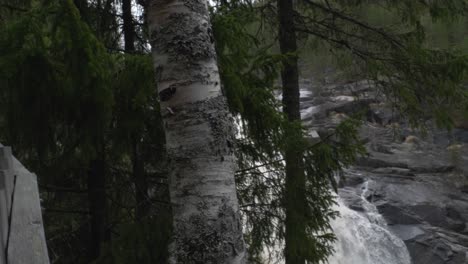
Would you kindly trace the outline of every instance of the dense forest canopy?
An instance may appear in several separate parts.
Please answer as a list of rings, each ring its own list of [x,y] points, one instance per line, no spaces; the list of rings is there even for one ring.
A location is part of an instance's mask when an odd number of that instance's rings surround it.
[[[334,234],[329,221],[338,216],[333,207],[338,173],[366,152],[357,133],[363,113],[357,113],[318,140],[311,140],[300,119],[292,110],[299,102],[285,100],[285,94],[299,93],[297,82],[292,76],[313,76],[317,82],[343,82],[367,80],[388,97],[394,108],[401,112],[413,127],[424,130],[429,120],[435,120],[438,126],[449,129],[468,117],[467,71],[468,67],[467,2],[463,0],[445,1],[363,1],[290,0],[260,1],[221,0],[209,3],[210,28],[207,37],[214,43],[222,90],[237,127],[235,142],[228,142],[229,148],[234,147],[237,165],[235,176],[239,206],[250,263],[266,263],[265,248],[271,249],[274,257],[286,256],[286,263],[323,263],[333,251]],[[38,174],[49,254],[53,263],[166,263],[171,251],[167,248],[173,235],[169,177],[175,162],[167,159],[164,121],[173,109],[163,105],[178,91],[169,89],[158,92],[161,72],[151,55],[150,47],[160,45],[157,34],[170,34],[170,29],[151,30],[155,11],[150,7],[162,1],[138,0],[0,0],[0,142],[13,147],[16,156],[31,170]],[[182,54],[190,45],[181,40],[172,49]],[[196,1],[182,1],[193,9],[201,8]],[[277,99],[282,89],[283,101]]]

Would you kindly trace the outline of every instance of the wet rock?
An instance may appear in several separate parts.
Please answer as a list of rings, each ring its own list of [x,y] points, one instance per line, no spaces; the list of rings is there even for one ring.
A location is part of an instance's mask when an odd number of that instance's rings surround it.
[[[378,104],[374,103],[369,105],[369,109],[367,113],[367,121],[371,122],[372,123],[376,123],[382,125],[386,125],[399,121],[400,119],[399,115],[392,108],[388,106],[384,103]]]
[[[373,170],[374,173],[385,174],[389,175],[388,174],[392,175],[393,174],[405,176],[413,176],[415,175],[410,169],[398,167],[384,167],[382,168],[378,168]]]
[[[379,211],[384,217],[389,225],[413,225],[422,224],[422,221],[420,220],[414,215],[405,208],[400,205],[402,204],[395,204],[393,205],[389,203],[385,203],[380,206],[377,207]]]
[[[366,142],[368,155],[358,159],[356,165],[346,170],[339,184],[339,197],[348,208],[361,213],[365,210],[361,196],[364,183],[367,187],[365,199],[374,204],[387,223],[389,230],[405,241],[414,264],[468,264],[468,130],[456,128],[449,132],[429,126],[426,135],[422,135],[408,127],[403,118],[392,111],[391,107],[385,102],[385,98],[377,98],[371,82],[363,81],[342,85],[320,86],[309,84],[314,90],[314,98],[304,99],[307,124],[320,134],[327,133],[336,127],[338,118],[330,118],[340,114],[348,116],[364,111],[364,121],[358,135]]]
[[[412,239],[405,241],[411,255],[414,264],[462,264],[466,264],[468,261],[467,252],[468,248],[458,245],[438,234],[425,233]]]
[[[421,225],[413,224],[402,224],[398,225],[394,225],[390,226],[390,229],[398,236],[405,241],[407,241],[415,238],[420,235],[422,235],[426,232],[421,228]]]
[[[354,189],[352,188],[343,188],[339,190],[339,196],[340,196],[347,207],[356,211],[360,211],[361,212],[365,211],[365,210],[362,203],[363,202],[361,197],[355,193]]]

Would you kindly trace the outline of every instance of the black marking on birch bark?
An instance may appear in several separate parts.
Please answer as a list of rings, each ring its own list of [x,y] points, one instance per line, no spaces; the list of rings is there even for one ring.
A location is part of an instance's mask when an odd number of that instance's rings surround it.
[[[218,149],[220,155],[231,155],[231,150],[226,143],[226,141],[231,139],[234,135],[234,128],[231,116],[226,106],[226,102],[224,96],[219,96],[211,99],[205,102],[207,108],[218,109],[217,113],[214,115],[206,115],[205,117],[210,123],[215,143]]]
[[[175,203],[174,212],[177,213],[177,207],[192,203],[190,214],[175,218],[174,226],[175,232],[172,255],[178,258],[170,263],[201,263],[205,264],[232,263],[245,263],[239,258],[245,253],[241,228],[241,222],[237,210],[235,195],[235,189],[229,198],[225,198],[222,189],[228,186],[234,186],[234,178],[224,176],[235,171],[235,161],[227,141],[234,141],[233,127],[234,123],[228,110],[223,96],[217,96],[205,100],[173,107],[175,115],[165,115],[165,121],[168,125],[167,131],[200,131],[203,140],[198,140],[197,134],[189,144],[174,145],[168,148],[168,155],[178,167],[172,170],[170,182],[172,190],[178,190],[171,194],[171,199]],[[220,172],[219,177],[212,175],[197,174],[200,166],[208,166],[212,169]],[[207,195],[198,188],[201,184],[213,192]],[[193,175],[192,179],[186,176]],[[188,203],[187,197],[191,197]]]
[[[228,148],[232,151],[234,151],[234,146],[230,139],[226,139],[226,143]]]
[[[178,131],[191,124],[204,123],[208,124],[210,129],[209,142],[207,145],[205,141],[198,144],[194,144],[190,146],[183,146],[183,149],[168,149],[168,151],[175,151],[174,155],[181,158],[186,158],[190,160],[191,157],[196,157],[207,154],[216,153],[216,156],[224,156],[226,159],[233,154],[232,145],[226,144],[227,141],[234,142],[234,133],[235,131],[234,122],[226,106],[225,98],[221,95],[207,100],[171,107],[175,115],[166,115],[165,118],[168,130]],[[187,120],[187,122],[182,122],[182,120]]]
[[[203,16],[207,16],[208,14],[206,5],[204,1],[202,0],[183,0],[184,5],[190,10],[194,12]]]
[[[159,97],[162,102],[170,100],[173,97],[177,90],[176,87],[172,86],[169,87],[159,92]]]
[[[166,23],[155,28],[151,33],[153,49],[158,52],[164,54],[169,54],[169,61],[186,62],[188,67],[191,63],[216,57],[216,54],[208,32],[208,24],[206,19],[195,15],[191,15],[184,13],[173,13],[167,18]],[[206,22],[200,23],[200,19],[205,20]]]
[[[210,29],[209,27],[207,32],[210,38],[210,42],[214,44],[215,41],[211,28]]]
[[[206,216],[202,213],[195,213],[184,220],[176,223],[176,227],[179,231],[175,237],[177,256],[180,256],[176,263],[201,263],[205,264],[230,263],[229,261],[235,258],[239,253],[244,251],[243,239],[240,231],[241,226],[239,215],[225,199],[219,209],[218,214],[215,218]]]

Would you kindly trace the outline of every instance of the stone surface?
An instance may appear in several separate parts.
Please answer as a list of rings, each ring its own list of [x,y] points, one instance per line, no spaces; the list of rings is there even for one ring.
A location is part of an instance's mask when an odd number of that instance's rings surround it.
[[[2,249],[6,248],[8,243],[8,257],[3,249],[0,254],[0,264],[48,264],[49,261],[42,219],[39,194],[36,175],[30,172],[17,160],[12,156],[10,147],[0,146],[0,244]]]
[[[363,185],[367,188],[365,199],[375,205],[378,211],[384,218],[388,225],[388,229],[402,239],[406,244],[414,264],[468,264],[468,130],[458,128],[449,132],[434,128],[430,124],[427,135],[423,136],[407,127],[403,119],[392,111],[383,98],[378,98],[370,83],[364,81],[351,84],[322,86],[305,83],[302,89],[312,91],[301,100],[308,103],[302,108],[308,113],[302,117],[306,125],[319,133],[333,129],[339,123],[329,117],[331,112],[339,113],[348,116],[357,111],[367,109],[367,115],[359,133],[366,144],[368,155],[359,159],[356,165],[346,170],[344,179],[340,181],[339,195],[344,204],[354,211],[361,212],[365,210],[361,197]]]

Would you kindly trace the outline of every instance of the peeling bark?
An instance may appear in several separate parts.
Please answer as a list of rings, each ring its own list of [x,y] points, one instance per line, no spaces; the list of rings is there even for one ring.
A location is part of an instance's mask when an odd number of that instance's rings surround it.
[[[241,224],[238,212],[238,207],[234,177],[235,165],[235,158],[229,142],[233,142],[233,120],[229,113],[225,99],[222,95],[208,10],[206,1],[201,0],[154,0],[149,2],[149,25],[153,55],[167,141],[167,154],[170,165],[170,195],[173,213],[174,238],[170,248],[170,263],[246,263],[246,257]]]

